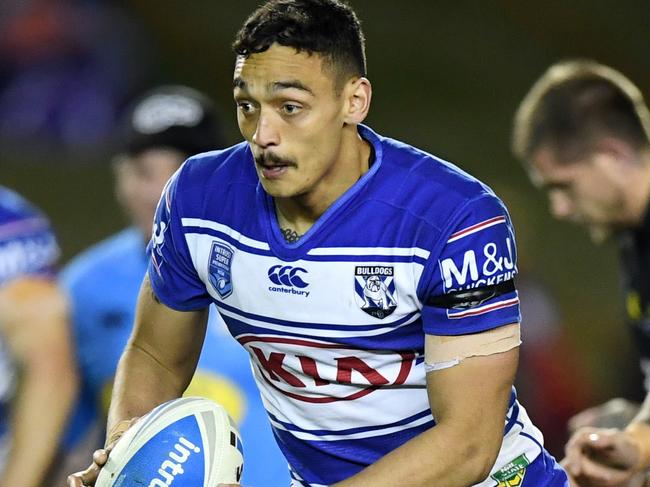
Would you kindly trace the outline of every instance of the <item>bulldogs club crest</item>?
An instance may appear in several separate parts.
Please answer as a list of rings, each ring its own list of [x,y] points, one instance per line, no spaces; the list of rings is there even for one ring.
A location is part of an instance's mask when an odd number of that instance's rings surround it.
[[[233,289],[231,277],[231,269],[234,252],[228,245],[215,241],[213,241],[211,249],[208,264],[208,274],[210,283],[223,300],[230,295]]]
[[[397,306],[397,297],[396,288],[394,280],[394,268],[391,266],[355,266],[355,293],[361,309],[375,318],[382,319],[392,314]]]

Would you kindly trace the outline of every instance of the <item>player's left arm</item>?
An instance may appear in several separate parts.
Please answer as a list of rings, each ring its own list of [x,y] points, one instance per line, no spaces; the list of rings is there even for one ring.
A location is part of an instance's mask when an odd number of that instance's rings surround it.
[[[469,486],[480,482],[487,477],[496,460],[502,442],[504,422],[518,361],[518,341],[512,341],[517,345],[504,347],[506,351],[474,356],[463,359],[456,365],[427,373],[427,387],[432,413],[437,422],[436,426],[421,434],[390,453],[352,478],[336,484],[336,487],[403,486],[411,487],[437,485],[455,487]],[[466,349],[466,339],[472,340],[470,348],[476,345],[476,337],[480,341],[484,333],[454,337],[444,337],[446,346],[458,344],[460,349]],[[439,345],[441,337],[426,335],[425,350]],[[509,326],[518,329],[518,323]],[[485,343],[494,343],[491,338]]]
[[[23,487],[39,487],[47,483],[45,476],[60,445],[60,438],[77,392],[78,380],[70,339],[67,315],[67,300],[54,281],[39,277],[27,277],[12,281],[0,289],[0,325],[12,355],[19,368],[19,375],[17,396],[12,403],[12,414],[11,429],[12,447],[8,462],[0,478],[0,485],[19,485]]]

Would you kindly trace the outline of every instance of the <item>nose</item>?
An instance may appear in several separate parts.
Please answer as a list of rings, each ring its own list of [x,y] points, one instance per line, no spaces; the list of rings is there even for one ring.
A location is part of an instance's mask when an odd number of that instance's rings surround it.
[[[564,191],[558,190],[551,190],[549,194],[550,209],[553,216],[559,220],[566,220],[573,216],[575,209],[571,199]]]
[[[265,148],[278,145],[280,141],[279,135],[271,115],[263,113],[261,113],[257,121],[256,129],[253,135],[252,139],[255,144],[261,148]]]

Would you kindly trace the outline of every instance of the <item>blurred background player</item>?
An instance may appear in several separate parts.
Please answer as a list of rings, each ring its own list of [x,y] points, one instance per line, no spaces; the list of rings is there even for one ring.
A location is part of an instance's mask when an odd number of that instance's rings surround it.
[[[618,240],[624,280],[628,323],[642,356],[641,365],[646,374],[646,390],[650,391],[650,219],[648,212],[650,194],[650,116],[640,90],[618,71],[591,61],[575,60],[560,63],[550,67],[531,89],[522,102],[515,117],[513,148],[515,155],[524,162],[534,184],[548,193],[551,212],[558,219],[569,220],[587,227],[594,242],[600,243],[612,236]],[[629,480],[637,473],[650,467],[650,394],[641,408],[623,399],[618,399],[579,415],[570,424],[577,429],[567,446],[566,464],[581,485],[634,486],[642,479]]]
[[[80,254],[62,271],[62,283],[71,296],[71,311],[82,378],[83,400],[76,420],[92,417],[93,411],[101,411],[101,422],[104,426],[110,400],[114,373],[132,328],[138,291],[147,268],[148,260],[145,249],[150,236],[155,209],[165,183],[189,155],[224,147],[216,109],[204,95],[190,88],[179,86],[163,86],[150,91],[135,102],[125,118],[114,166],[117,199],[127,215],[131,226]],[[250,370],[247,354],[230,336],[216,313],[212,313],[199,365],[186,394],[211,398],[223,404],[238,424],[245,444],[246,458],[243,481],[245,485],[252,487],[287,485],[289,481],[287,465],[274,440]]]
[[[78,381],[70,345],[66,301],[55,282],[55,264],[59,255],[59,249],[47,219],[41,212],[15,193],[0,185],[0,486],[41,487],[48,484],[46,477],[58,451],[61,436],[78,388]]]

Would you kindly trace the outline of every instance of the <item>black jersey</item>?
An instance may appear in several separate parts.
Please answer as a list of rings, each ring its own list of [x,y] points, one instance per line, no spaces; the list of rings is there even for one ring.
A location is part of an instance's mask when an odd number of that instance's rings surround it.
[[[620,243],[621,259],[627,318],[633,333],[634,340],[643,358],[650,359],[650,211],[648,211],[640,227],[626,231],[620,236]]]

